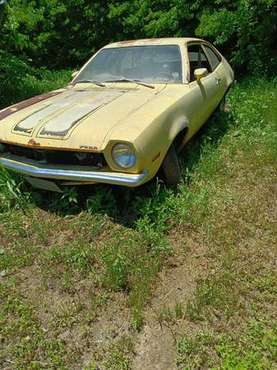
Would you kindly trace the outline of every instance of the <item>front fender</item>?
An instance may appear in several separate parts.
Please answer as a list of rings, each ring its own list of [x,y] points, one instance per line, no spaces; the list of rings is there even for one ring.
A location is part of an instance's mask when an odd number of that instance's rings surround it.
[[[183,117],[180,117],[173,122],[169,130],[169,139],[171,143],[172,143],[179,133],[188,128],[189,126],[189,124],[187,119],[185,116],[181,116]]]
[[[141,155],[145,157],[143,161],[143,169],[147,169],[149,175],[149,179],[154,177],[160,168],[168,150],[174,141],[178,134],[188,128],[189,124],[187,118],[184,116],[180,116],[173,119],[173,117],[168,116],[163,119],[160,118],[156,123],[151,125],[148,129],[148,133],[144,132],[144,136],[139,139],[137,143],[140,150]]]

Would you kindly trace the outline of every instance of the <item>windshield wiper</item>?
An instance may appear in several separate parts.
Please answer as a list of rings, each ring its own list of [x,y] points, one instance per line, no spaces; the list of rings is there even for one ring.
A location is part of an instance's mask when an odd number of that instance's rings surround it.
[[[104,81],[108,83],[117,82],[123,82],[138,83],[136,84],[141,85],[152,89],[156,88],[154,86],[143,82],[141,80],[135,79],[129,79],[124,77],[122,78],[117,79],[109,80]]]
[[[75,85],[79,83],[92,83],[98,86],[102,87],[106,87],[106,85],[101,82],[100,82],[96,80],[93,80],[86,79],[82,80],[76,80],[78,81],[74,82],[74,86]]]

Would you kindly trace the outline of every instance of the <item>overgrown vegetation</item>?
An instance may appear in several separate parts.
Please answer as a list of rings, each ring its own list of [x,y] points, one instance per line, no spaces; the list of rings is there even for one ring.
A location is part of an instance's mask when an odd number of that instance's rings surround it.
[[[56,89],[65,85],[69,82],[71,75],[70,71],[68,70],[53,71],[51,72],[45,68],[34,68],[17,57],[4,51],[0,50],[0,109],[16,102],[42,93],[48,91]]]
[[[97,49],[110,42],[125,39],[176,36],[194,36],[206,38],[215,43],[239,73],[252,72],[273,76],[277,70],[276,58],[277,8],[275,0],[237,0],[229,3],[224,0],[196,1],[188,0],[184,2],[179,0],[163,1],[138,0],[134,1],[100,0],[91,3],[85,0],[71,1],[46,1],[9,0],[0,2],[0,108],[23,98],[22,90],[28,92],[23,96],[30,96],[62,85],[69,80],[69,74],[64,71],[50,73],[44,68],[59,69],[78,69]]]
[[[277,13],[275,0],[238,0],[230,2],[224,0],[196,1],[188,0],[184,1],[174,0],[169,1],[159,0],[153,1],[149,0],[123,1],[112,0],[106,1],[97,0],[92,4],[86,0],[70,1],[34,1],[10,0],[2,4],[0,16],[1,33],[0,48],[21,58],[30,59],[35,66],[68,67],[73,67],[85,61],[91,53],[111,41],[148,37],[185,36],[194,35],[208,38],[219,46],[235,67],[242,67],[246,70],[265,70],[266,66],[276,65],[276,35]]]
[[[253,78],[236,85],[228,96],[228,112],[215,115],[201,132],[188,146],[184,154],[184,182],[175,193],[156,180],[131,194],[127,209],[120,200],[121,191],[98,185],[86,192],[72,188],[61,196],[30,190],[22,180],[1,172],[0,221],[0,338],[1,342],[0,363],[2,367],[25,368],[73,367],[78,366],[93,368],[100,364],[104,368],[127,369],[133,356],[135,334],[143,327],[145,305],[151,296],[158,272],[181,253],[193,257],[196,252],[187,247],[191,238],[205,246],[205,270],[200,265],[196,291],[189,302],[177,302],[174,311],[164,310],[159,319],[170,323],[173,333],[177,326],[184,336],[177,336],[178,366],[182,368],[197,368],[205,366],[227,368],[270,368],[276,365],[275,287],[274,266],[276,235],[274,227],[276,188],[276,82]],[[187,331],[188,323],[194,323],[194,331]]]

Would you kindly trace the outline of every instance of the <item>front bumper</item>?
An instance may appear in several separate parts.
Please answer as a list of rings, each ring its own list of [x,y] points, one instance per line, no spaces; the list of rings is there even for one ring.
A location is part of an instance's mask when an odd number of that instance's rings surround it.
[[[2,155],[4,156],[0,156],[0,163],[5,169],[17,172],[25,176],[46,179],[62,180],[68,183],[104,183],[132,187],[136,187],[146,182],[147,172],[146,170],[139,174],[130,174],[115,172],[111,172],[99,170],[90,170],[88,166],[86,169],[78,168],[75,166],[62,166],[42,164],[31,160],[22,160],[22,158],[14,156]]]

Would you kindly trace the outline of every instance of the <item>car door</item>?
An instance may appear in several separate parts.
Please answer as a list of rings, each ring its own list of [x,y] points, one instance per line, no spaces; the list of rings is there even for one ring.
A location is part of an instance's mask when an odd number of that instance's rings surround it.
[[[200,42],[194,42],[188,44],[187,48],[189,64],[189,71],[188,75],[190,91],[191,108],[190,109],[190,116],[191,134],[195,133],[203,124],[215,109],[220,101],[220,84],[219,77],[215,69],[213,70],[212,66]],[[208,73],[200,81],[196,81],[194,75],[194,71],[199,68],[206,68]]]
[[[218,87],[217,105],[219,103],[224,95],[228,87],[228,82],[227,82],[225,70],[222,62],[222,58],[215,48],[205,43],[202,46],[211,66],[212,71],[214,74],[217,81]]]

